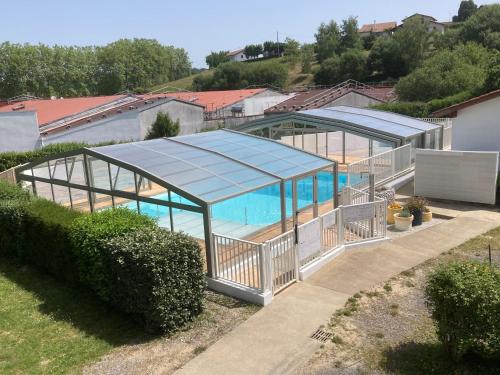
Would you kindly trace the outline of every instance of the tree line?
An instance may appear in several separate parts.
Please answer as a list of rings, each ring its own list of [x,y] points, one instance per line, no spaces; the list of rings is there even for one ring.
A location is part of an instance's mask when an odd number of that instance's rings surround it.
[[[181,78],[191,74],[191,65],[186,50],[164,45],[153,39],[122,39],[103,46],[55,46],[23,44],[15,44],[7,42],[0,44],[0,98],[8,98],[25,94],[29,94],[41,97],[60,96],[64,97],[113,94],[127,90],[141,92],[154,85]]]

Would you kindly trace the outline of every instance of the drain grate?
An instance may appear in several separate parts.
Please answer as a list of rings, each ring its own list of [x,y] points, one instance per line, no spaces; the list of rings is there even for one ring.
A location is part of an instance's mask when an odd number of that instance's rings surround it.
[[[319,328],[310,336],[311,338],[323,343],[328,341],[329,340],[333,337],[333,334],[322,329],[323,328]]]

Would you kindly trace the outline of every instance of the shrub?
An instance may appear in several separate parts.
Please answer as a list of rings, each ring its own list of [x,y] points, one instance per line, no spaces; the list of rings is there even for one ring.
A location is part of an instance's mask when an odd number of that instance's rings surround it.
[[[115,237],[121,236],[138,229],[153,226],[154,220],[136,213],[124,208],[116,208],[82,216],[76,219],[71,227],[70,239],[72,244],[72,248],[77,258],[77,262],[76,266],[82,283],[91,287],[97,295],[105,301],[109,301],[110,292],[109,287],[110,283],[109,279],[110,275],[107,274],[104,267],[102,241]]]
[[[500,270],[487,264],[473,261],[455,262],[438,267],[429,277],[425,291],[432,314],[432,316],[437,323],[439,337],[445,348],[456,360],[468,352],[474,352],[486,358],[495,358],[500,359],[500,300]]]
[[[0,181],[0,201],[15,200],[21,200],[26,201],[30,199],[30,194],[24,190],[19,188],[19,186],[4,181]]]
[[[371,106],[371,108],[392,112],[401,114],[413,117],[428,117],[430,113],[429,107],[427,103],[421,102],[397,102],[395,103],[387,103],[379,104]]]
[[[106,266],[110,274],[109,297],[112,304],[131,314],[151,329],[160,329],[166,332],[171,331],[190,321],[202,311],[202,302],[205,285],[203,266],[199,244],[193,239],[185,234],[168,232],[156,227],[138,230],[104,241],[104,252],[106,256]]]
[[[70,233],[72,222],[83,214],[47,200],[43,199],[33,199],[30,203],[26,205],[26,214],[23,219],[22,234],[24,237],[21,245],[19,249],[18,254],[23,260],[29,263],[34,264],[61,280],[68,281],[72,283],[78,282],[77,273],[75,269],[77,258],[75,254],[72,250],[72,246],[70,240]]]
[[[19,249],[22,239],[23,233],[22,226],[23,220],[26,214],[26,201],[20,200],[6,200],[0,199],[0,255],[8,257],[18,257]]]
[[[180,124],[179,119],[175,121],[171,119],[169,114],[159,111],[157,114],[156,119],[150,127],[145,137],[146,141],[147,140],[164,137],[173,137],[178,135],[180,128]]]

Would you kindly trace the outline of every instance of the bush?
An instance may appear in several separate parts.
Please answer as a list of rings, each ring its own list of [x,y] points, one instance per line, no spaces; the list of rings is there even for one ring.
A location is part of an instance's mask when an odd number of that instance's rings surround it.
[[[500,359],[500,270],[487,264],[473,261],[465,262],[455,262],[438,267],[429,277],[425,291],[432,314],[432,316],[437,323],[439,337],[445,348],[455,359],[459,359],[469,351],[484,357]]]
[[[110,281],[109,279],[110,275],[106,273],[104,264],[102,242],[111,238],[121,236],[138,229],[154,226],[154,220],[148,217],[140,215],[124,208],[117,208],[82,216],[76,219],[71,226],[70,240],[78,262],[74,266],[78,268],[78,273],[80,276],[80,282],[91,287],[97,295],[105,301],[109,301],[111,290],[109,290]]]
[[[384,103],[371,106],[371,108],[397,113],[413,117],[428,117],[430,113],[428,104],[424,102],[397,102],[393,103]]]
[[[26,214],[23,219],[22,224],[22,234],[24,238],[17,254],[26,262],[34,264],[59,279],[75,283],[79,282],[75,270],[75,266],[77,259],[76,255],[72,250],[72,246],[70,242],[70,232],[72,223],[79,217],[83,216],[83,214],[47,200],[43,199],[33,199],[30,203],[26,205]]]
[[[4,256],[12,258],[18,256],[20,244],[22,243],[23,232],[22,227],[23,220],[26,214],[26,206],[25,201],[19,200],[5,200],[1,199],[0,204],[0,256]]]
[[[26,201],[30,199],[30,193],[25,190],[21,189],[16,185],[4,181],[0,181],[0,201],[15,200],[21,200]]]
[[[147,228],[127,233],[122,236],[112,238],[104,241],[104,252],[106,256],[106,268],[110,275],[110,302],[121,310],[131,314],[148,328],[168,332],[180,327],[187,322],[191,320],[202,311],[202,301],[205,284],[200,247],[195,240],[184,234],[168,232],[159,228]]]

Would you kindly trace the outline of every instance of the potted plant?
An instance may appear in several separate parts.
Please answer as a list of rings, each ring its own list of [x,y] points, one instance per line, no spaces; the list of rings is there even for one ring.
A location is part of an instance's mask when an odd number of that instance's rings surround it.
[[[430,209],[426,206],[423,211],[422,216],[422,220],[423,222],[427,222],[432,220],[432,213]]]
[[[413,197],[406,203],[405,208],[412,214],[414,218],[412,224],[412,226],[417,226],[422,224],[422,214],[426,206],[427,202],[424,198],[418,197]]]
[[[394,214],[399,213],[403,210],[403,207],[398,203],[394,201],[393,201],[388,205],[387,214],[387,223],[389,224],[393,224],[395,223],[394,218]]]
[[[397,230],[404,231],[408,230],[411,227],[414,217],[410,212],[408,209],[404,209],[399,213],[395,213],[394,215],[395,227]]]

